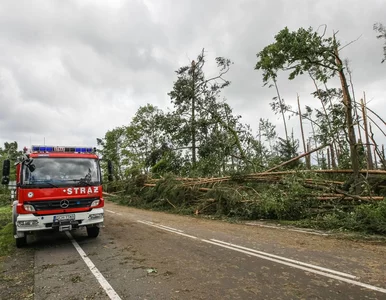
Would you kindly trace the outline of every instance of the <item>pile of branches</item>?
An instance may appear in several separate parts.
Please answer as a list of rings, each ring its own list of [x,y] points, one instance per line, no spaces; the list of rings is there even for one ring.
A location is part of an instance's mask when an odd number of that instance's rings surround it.
[[[347,187],[347,181],[328,180],[320,178],[307,178],[307,174],[313,175],[317,174],[321,175],[338,174],[352,174],[352,170],[345,169],[343,170],[312,170],[290,171],[270,172],[254,173],[242,175],[243,174],[237,174],[230,176],[207,178],[189,178],[175,177],[174,180],[181,183],[181,186],[186,187],[195,188],[203,192],[209,191],[225,183],[236,183],[240,184],[248,182],[285,185],[288,176],[298,176],[298,181],[306,188],[316,191],[321,191],[318,193],[314,193],[316,200],[348,200],[371,201],[379,201],[384,199],[384,196],[377,195],[379,191],[386,188],[386,180],[379,178],[375,178],[374,175],[382,175],[386,176],[386,171],[380,170],[361,170],[360,172],[363,176],[363,180],[360,184],[366,184],[368,188],[362,190],[364,195],[357,195],[351,194]],[[164,180],[164,178],[146,178],[146,181],[142,183],[144,187],[155,187],[159,181]],[[372,179],[372,183],[365,178],[370,175],[373,175]]]
[[[221,217],[228,217],[246,220],[257,220],[262,219],[295,221],[301,226],[324,229],[344,229],[374,233],[386,234],[386,201],[382,201],[386,195],[386,171],[375,170],[369,171],[365,170],[361,171],[362,177],[363,193],[359,195],[352,193],[358,189],[353,186],[352,170],[300,170],[296,171],[267,172],[247,174],[236,174],[229,176],[206,178],[192,178],[178,177],[172,174],[159,178],[153,178],[148,174],[135,177],[125,181],[115,182],[109,195],[111,200],[126,205],[148,209],[172,211],[178,213]]]

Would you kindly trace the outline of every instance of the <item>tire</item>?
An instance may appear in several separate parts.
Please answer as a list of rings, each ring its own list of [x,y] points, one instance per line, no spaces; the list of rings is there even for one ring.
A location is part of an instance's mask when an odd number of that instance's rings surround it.
[[[22,237],[15,238],[15,243],[17,248],[21,248],[25,246],[26,246],[27,242],[27,238],[26,234]],[[16,226],[14,223],[13,230],[14,236],[15,236],[17,232],[16,230]]]
[[[17,248],[21,248],[27,245],[27,239],[25,238],[27,238],[25,235],[24,237],[18,238],[15,239],[16,246]]]
[[[93,227],[87,227],[87,231],[88,237],[92,238],[96,238],[99,234],[100,228],[95,226]]]

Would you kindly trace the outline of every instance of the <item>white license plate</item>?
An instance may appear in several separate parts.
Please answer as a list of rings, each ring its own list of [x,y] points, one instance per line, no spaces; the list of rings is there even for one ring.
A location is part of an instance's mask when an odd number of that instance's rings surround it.
[[[54,220],[54,222],[67,221],[75,220],[75,214],[66,214],[64,215],[58,215],[54,216],[53,222]]]

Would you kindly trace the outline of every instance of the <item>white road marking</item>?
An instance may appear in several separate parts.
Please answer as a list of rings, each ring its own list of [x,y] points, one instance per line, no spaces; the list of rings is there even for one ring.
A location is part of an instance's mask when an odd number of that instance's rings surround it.
[[[120,215],[122,214],[109,210],[106,209],[107,212],[114,214]]]
[[[181,230],[170,227],[162,225],[158,225],[161,227],[175,231],[180,232],[184,232]]]
[[[83,250],[68,231],[66,231],[66,234],[69,238],[77,251],[92,273],[94,275],[101,286],[105,291],[111,300],[122,300],[120,297],[114,290],[104,277],[89,258]]]
[[[261,258],[267,260],[281,264],[296,268],[312,273],[341,281],[358,286],[363,287],[368,289],[386,294],[386,289],[374,286],[364,283],[350,279],[339,276],[308,268],[297,265],[280,260],[268,257],[268,256],[261,255],[248,251],[243,250],[222,244],[207,240],[200,240],[202,241],[229,249],[237,251],[243,253]]]
[[[303,266],[334,274],[345,277],[353,279],[357,279],[359,278],[353,275],[341,272],[326,268],[320,267],[319,266],[310,264],[295,260],[276,255],[256,250],[237,245],[214,239],[210,239],[212,241],[226,245],[236,248],[259,254],[277,259],[284,261],[286,261],[294,264]]]
[[[185,234],[184,233],[173,230],[168,229],[163,227],[161,227],[152,223],[152,222],[137,220],[137,222],[154,227],[167,231],[177,234],[194,239],[199,239],[196,237],[191,235]]]
[[[325,233],[319,233],[319,232],[303,230],[299,229],[295,229],[283,227],[271,225],[258,224],[254,223],[244,223],[247,225],[257,226],[261,227],[268,228],[278,229],[291,231],[304,233],[316,235],[323,236],[329,236],[329,234]]]
[[[158,226],[151,222],[145,221],[137,220],[137,222],[154,227],[177,234],[194,239],[207,243],[215,245],[249,255],[291,267],[303,270],[303,271],[319,275],[361,287],[386,294],[386,289],[378,287],[354,280],[346,277],[357,278],[355,276],[337,271],[332,270],[309,264],[303,263],[298,261],[290,262],[289,263],[290,259],[270,254],[263,252],[265,254],[259,254],[258,255],[259,251],[228,243],[220,241],[213,239],[211,240],[201,239],[191,235],[186,234],[173,230]],[[343,275],[347,277],[338,276],[331,273],[339,274]],[[324,272],[320,270],[329,270],[330,273]],[[308,265],[308,267],[302,266],[304,265]]]
[[[145,221],[137,220],[137,222],[152,226],[154,223],[150,221]]]

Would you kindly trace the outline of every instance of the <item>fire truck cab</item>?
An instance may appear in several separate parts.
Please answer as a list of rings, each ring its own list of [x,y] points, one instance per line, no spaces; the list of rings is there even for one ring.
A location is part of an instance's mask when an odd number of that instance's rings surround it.
[[[104,201],[102,193],[102,179],[99,159],[94,148],[85,147],[32,146],[29,152],[25,149],[24,154],[16,164],[16,191],[12,206],[14,234],[17,247],[21,247],[27,243],[27,235],[41,230],[69,231],[79,228],[86,228],[89,237],[97,237],[104,220]],[[3,184],[9,184],[10,162],[6,159],[3,166]]]

